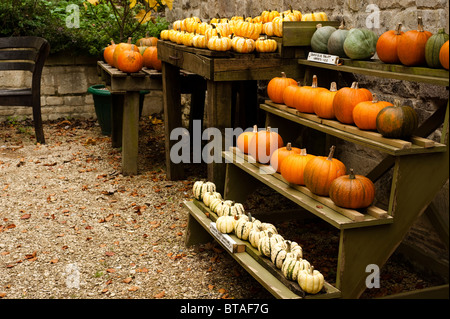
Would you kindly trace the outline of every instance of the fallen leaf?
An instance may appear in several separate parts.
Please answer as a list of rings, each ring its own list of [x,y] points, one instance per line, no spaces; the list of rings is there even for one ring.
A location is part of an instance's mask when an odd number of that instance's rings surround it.
[[[24,220],[25,219],[29,219],[31,216],[31,214],[26,214],[22,215],[20,219]]]
[[[136,286],[134,286],[129,288],[128,287],[128,291],[129,291],[133,292],[138,290],[140,288]]]
[[[56,264],[58,262],[58,258],[57,258],[50,260],[50,264]]]
[[[109,256],[113,256],[116,254],[113,252],[109,251],[105,253],[105,255],[111,257]]]
[[[128,277],[124,279],[123,282],[128,284],[129,283],[133,280],[132,279],[131,277]]]
[[[156,299],[163,298],[165,295],[165,291],[163,291],[159,293],[154,296],[154,298],[158,298]]]

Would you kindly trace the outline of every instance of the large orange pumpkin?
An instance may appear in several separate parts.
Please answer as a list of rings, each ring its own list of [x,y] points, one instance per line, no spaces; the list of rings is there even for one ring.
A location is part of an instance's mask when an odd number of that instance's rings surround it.
[[[147,47],[143,54],[144,64],[147,68],[151,68],[160,71],[162,68],[162,61],[158,59],[157,52],[157,47],[155,46],[149,46],[151,47]]]
[[[111,66],[113,66],[113,56],[116,45],[114,41],[112,40],[110,45],[108,45],[105,49],[103,54],[104,56],[104,60]]]
[[[447,40],[442,46],[439,53],[439,59],[441,64],[445,69],[449,70],[449,40]]]
[[[117,68],[122,71],[127,73],[131,73],[138,72],[142,69],[143,65],[143,58],[139,51],[137,53],[135,50],[135,45],[131,45],[133,46],[128,50],[126,50],[120,53],[118,57],[117,64]]]
[[[134,51],[139,52],[139,50],[137,46],[131,44],[131,38],[130,36],[127,43],[121,43],[117,44],[114,50],[113,57],[113,66],[117,68],[118,68],[117,60],[118,60],[119,55],[123,52],[127,50],[130,50],[133,46],[133,50],[136,50]]]
[[[284,91],[288,86],[293,85],[298,85],[296,81],[292,78],[288,78],[284,72],[282,72],[280,77],[276,77],[270,80],[267,87],[267,92],[270,99],[272,101],[276,103],[280,104],[284,103],[283,96]]]
[[[289,156],[293,154],[300,154],[301,150],[300,148],[292,147],[291,143],[287,143],[287,145],[276,150],[273,153],[270,160],[270,163],[273,169],[280,173],[281,171],[281,166],[283,161]]]
[[[304,170],[308,162],[316,156],[307,153],[306,149],[302,149],[300,154],[294,154],[290,155],[282,161],[280,171],[283,178],[290,183],[298,185],[304,185]]]
[[[400,38],[405,32],[401,31],[402,25],[400,22],[395,30],[390,30],[382,34],[378,39],[376,47],[377,53],[380,60],[385,63],[400,63],[399,57],[397,52],[398,42]]]
[[[295,104],[298,99],[298,94],[302,91],[300,90],[301,86],[299,83],[298,83],[294,85],[290,85],[284,89],[283,96],[283,103],[287,106],[291,108],[295,108]]]
[[[317,195],[324,196],[329,196],[329,192],[330,186],[333,180],[340,176],[344,175],[346,172],[346,168],[344,164],[337,159],[333,158],[335,150],[335,146],[332,146],[328,157],[322,156],[317,156],[309,161],[306,165],[304,171],[304,182],[306,187],[313,193]]]
[[[315,74],[313,77],[312,86],[304,86],[300,87],[300,91],[299,91],[296,99],[294,102],[294,107],[299,111],[305,113],[314,113],[314,103],[318,94],[321,92],[326,91],[327,89],[319,87],[318,86],[317,76]]]
[[[373,182],[367,177],[360,175],[355,175],[353,169],[350,169],[350,174],[338,177],[331,184],[329,192],[329,196],[337,206],[352,209],[359,209],[368,207],[373,203],[375,196],[375,188]]]
[[[372,101],[373,97],[370,91],[364,88],[359,88],[358,83],[354,82],[350,88],[346,87],[339,90],[335,96],[333,101],[333,105],[335,116],[340,123],[349,124],[354,124],[353,115],[353,110],[356,105],[361,102],[366,101]]]
[[[240,151],[246,154],[248,154],[248,147],[250,142],[253,137],[258,131],[257,125],[254,125],[252,131],[246,131],[240,134],[237,139],[237,146]]]
[[[271,127],[267,127],[266,130],[262,130],[255,134],[251,140],[249,146],[248,150],[250,155],[258,162],[265,164],[269,163],[273,152],[277,149],[284,146],[283,141],[280,135],[274,131],[272,131]]]
[[[432,33],[424,30],[423,22],[421,16],[418,19],[418,29],[405,32],[400,38],[398,42],[397,52],[400,61],[403,65],[410,66],[415,66],[422,65],[426,64],[425,53],[425,47],[428,40],[432,35]]]
[[[364,101],[357,104],[353,110],[353,117],[355,125],[360,129],[365,130],[377,130],[376,123],[376,119],[378,114],[384,107],[389,106],[393,106],[393,104],[389,102],[385,101],[379,101],[376,96],[376,94],[373,94],[373,101]]]
[[[337,93],[337,87],[336,82],[332,82],[329,90],[324,90],[319,93],[316,97],[313,105],[314,113],[321,118],[330,119],[334,119],[335,115],[333,105],[334,98]]]

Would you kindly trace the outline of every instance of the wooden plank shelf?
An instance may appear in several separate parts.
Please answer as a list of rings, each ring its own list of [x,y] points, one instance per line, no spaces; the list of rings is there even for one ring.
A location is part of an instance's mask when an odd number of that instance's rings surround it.
[[[317,294],[313,295],[305,293],[299,286],[297,282],[288,280],[284,277],[279,269],[277,269],[269,259],[261,255],[258,250],[251,246],[250,242],[241,240],[232,234],[228,234],[234,241],[240,245],[245,245],[245,252],[233,253],[226,249],[225,250],[245,269],[275,297],[279,299],[328,299],[340,297],[340,291],[330,284],[325,281],[322,291]],[[191,216],[214,238],[214,236],[209,227],[210,223],[216,221],[218,216],[205,205],[201,202],[194,199],[193,201],[185,201],[184,206],[188,209]],[[222,242],[218,241],[222,246]]]
[[[306,59],[299,59],[298,64],[309,67],[315,67],[337,71],[378,77],[408,81],[426,83],[443,86],[449,86],[449,71],[442,69],[435,69],[424,67],[411,67],[395,64],[387,64],[377,60],[373,60],[365,61],[340,58],[341,65],[333,65],[310,61]]]
[[[260,181],[325,221],[339,229],[346,229],[391,224],[393,223],[394,218],[385,211],[375,206],[362,210],[343,209],[335,205],[328,197],[318,196],[310,192],[306,187],[292,184],[288,182],[278,173],[274,172],[269,165],[265,165],[257,162],[249,156],[244,154],[235,148],[230,148],[230,150],[222,153],[226,163],[233,164]]]
[[[288,107],[282,104],[277,104],[271,101],[265,101],[265,104],[261,104],[260,108],[265,111],[300,124],[345,140],[372,148],[395,156],[428,153],[445,152],[447,149],[447,145],[423,138],[414,136],[409,140],[405,140],[385,138],[377,132],[362,130],[353,125],[342,124],[336,120],[331,120],[323,119],[314,114],[310,114],[302,113],[293,108]]]

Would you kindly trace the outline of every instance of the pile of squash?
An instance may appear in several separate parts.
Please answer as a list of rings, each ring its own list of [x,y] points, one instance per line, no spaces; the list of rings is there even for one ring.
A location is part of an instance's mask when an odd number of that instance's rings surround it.
[[[418,16],[418,25],[416,30],[402,31],[402,23],[398,24],[395,30],[390,30],[385,32],[378,37],[373,31],[365,28],[355,28],[347,29],[343,20],[338,30],[331,26],[323,26],[319,23],[316,30],[311,39],[311,49],[315,52],[336,55],[340,57],[361,60],[370,59],[377,53],[379,60],[385,63],[392,64],[401,64],[407,66],[427,66],[431,68],[442,68],[449,69],[449,35],[445,33],[445,29],[441,29],[435,34],[425,30],[423,23],[422,18]]]
[[[273,224],[262,222],[256,218],[252,217],[250,213],[246,214],[243,205],[229,200],[224,200],[220,193],[216,192],[216,187],[214,183],[210,182],[196,181],[193,186],[193,194],[195,199],[201,201],[219,216],[216,221],[216,226],[219,232],[227,234],[234,233],[239,239],[247,241],[260,252],[262,256],[269,258],[288,280],[296,281],[305,293],[316,294],[322,290],[324,283],[324,276],[310,264],[307,260],[303,258],[303,252],[302,248],[298,243],[284,239],[278,232],[276,228]]]
[[[306,149],[294,147],[289,143],[284,146],[283,140],[278,133],[274,131],[269,127],[263,130],[258,131],[257,127],[253,127],[253,130],[249,130],[239,135],[237,141],[237,148],[245,154],[250,155],[253,159],[262,164],[266,164],[272,167],[274,172],[280,173],[283,178],[290,184],[304,186],[310,190],[315,195],[328,197],[339,207],[350,209],[361,209],[369,207],[373,202],[375,198],[375,187],[372,181],[368,178],[364,176],[354,174],[353,169],[350,169],[350,173],[346,175],[347,169],[344,163],[334,157],[336,147],[332,145],[328,156],[319,156],[308,154]]]
[[[302,15],[300,11],[291,9],[283,12],[273,11],[265,11],[260,15],[254,18],[249,17],[237,16],[229,18],[214,18],[207,22],[203,22],[200,18],[195,16],[175,21],[170,29],[161,31],[160,39],[187,46],[216,51],[227,51],[231,50],[239,53],[266,52],[275,52],[277,49],[277,41],[267,38],[273,36],[282,37],[282,25],[284,21],[319,21],[328,20],[326,14],[322,12]]]
[[[157,45],[158,38],[154,37],[147,36],[140,39],[133,45],[130,37],[126,43],[125,42],[117,44],[113,41],[104,49],[103,56],[106,63],[126,73],[132,73],[139,72],[144,67],[161,71],[162,67],[161,60],[158,59],[157,54]]]
[[[288,77],[283,72],[281,76],[271,79],[267,87],[267,92],[268,96],[274,103],[283,104],[300,112],[314,114],[321,118],[332,120],[336,120],[347,125],[356,125],[360,130],[377,131],[384,137],[388,138],[407,139],[414,133],[418,126],[418,117],[416,111],[410,106],[402,105],[401,101],[397,100],[393,103],[378,100],[376,94],[372,94],[369,90],[359,87],[358,82],[354,82],[351,87],[343,87],[338,89],[334,81],[329,88],[318,87],[318,79],[316,75],[313,76],[312,85],[308,86],[302,86],[294,79]]]

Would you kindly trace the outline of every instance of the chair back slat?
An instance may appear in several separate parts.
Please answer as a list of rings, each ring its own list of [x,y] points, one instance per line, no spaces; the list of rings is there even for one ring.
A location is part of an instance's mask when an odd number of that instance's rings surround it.
[[[16,61],[12,62],[1,62],[0,60],[0,71],[11,71],[20,70],[34,72],[35,68],[35,63],[33,62],[25,62],[19,61],[21,62]]]
[[[45,39],[37,37],[28,36],[24,36],[22,37],[1,37],[0,40],[0,49],[9,48],[34,48],[38,50],[42,47],[43,44],[47,42]]]
[[[34,49],[17,49],[9,50],[3,49],[5,50],[0,50],[0,63],[4,60],[22,60],[33,61],[35,62],[38,56],[38,52]]]

